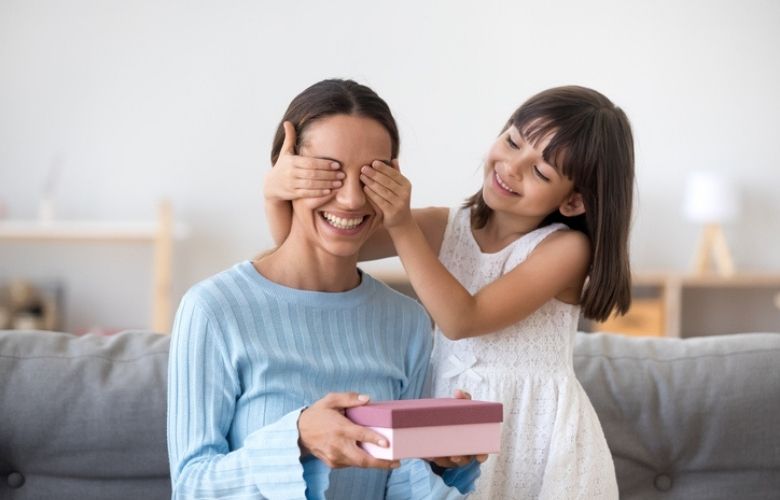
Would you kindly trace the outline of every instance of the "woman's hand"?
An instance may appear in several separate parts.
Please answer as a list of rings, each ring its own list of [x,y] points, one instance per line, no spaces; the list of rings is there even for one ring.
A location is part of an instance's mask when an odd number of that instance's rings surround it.
[[[275,165],[266,173],[264,187],[264,195],[266,199],[279,200],[290,200],[307,197],[317,197],[329,195],[332,190],[340,187],[345,176],[339,163],[329,160],[300,156],[295,154],[296,135],[295,129],[291,122],[285,121],[283,125],[285,133],[285,138]]]
[[[447,468],[457,467],[465,465],[469,463],[474,459],[483,464],[488,457],[487,453],[482,455],[466,456],[440,457],[427,459],[440,467]],[[460,390],[456,390],[454,396],[457,399],[471,399],[471,395],[467,392]]]
[[[344,414],[344,409],[365,405],[369,400],[368,396],[351,392],[346,393],[330,393],[303,411],[300,416],[298,426],[302,451],[311,453],[331,468],[356,467],[386,469],[398,468],[400,462],[374,458],[358,446],[358,442],[369,442],[386,448],[389,444],[384,437],[370,429],[354,424]]]
[[[365,185],[364,190],[371,201],[379,208],[383,215],[385,227],[389,230],[395,227],[408,223],[413,220],[410,207],[411,189],[411,183],[400,172],[398,160],[392,160],[392,167],[381,161],[375,160],[372,165],[361,167],[361,180]]]

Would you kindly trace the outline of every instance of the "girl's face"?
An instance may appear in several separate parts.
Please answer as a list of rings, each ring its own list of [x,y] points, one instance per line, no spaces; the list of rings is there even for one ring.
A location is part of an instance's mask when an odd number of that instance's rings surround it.
[[[341,187],[333,190],[329,195],[323,197],[298,199],[293,202],[293,228],[302,232],[309,244],[330,254],[343,257],[355,257],[363,244],[381,223],[381,216],[365,195],[360,177],[360,168],[377,159],[389,163],[391,159],[392,145],[390,135],[382,125],[370,118],[342,114],[322,118],[309,125],[300,138],[299,155],[319,158],[338,162],[346,176]]]
[[[574,183],[555,167],[544,160],[543,152],[553,136],[548,136],[532,144],[525,139],[515,126],[510,126],[495,142],[488,153],[484,168],[483,196],[487,205],[496,212],[504,212],[525,218],[542,220],[569,200],[574,195]]]

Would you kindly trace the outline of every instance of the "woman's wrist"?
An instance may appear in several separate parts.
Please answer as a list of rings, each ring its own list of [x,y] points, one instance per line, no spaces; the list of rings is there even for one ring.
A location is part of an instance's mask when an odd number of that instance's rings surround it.
[[[301,429],[301,420],[305,412],[308,408],[308,406],[304,406],[300,411],[297,423],[298,436],[298,445],[301,452],[301,457],[310,456],[311,452],[309,449],[304,443],[303,437]]]

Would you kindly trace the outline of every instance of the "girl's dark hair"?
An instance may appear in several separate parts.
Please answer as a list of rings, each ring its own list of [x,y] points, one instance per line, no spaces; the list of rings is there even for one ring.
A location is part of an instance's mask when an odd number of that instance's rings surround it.
[[[296,96],[291,102],[277,128],[272,146],[271,157],[272,164],[276,163],[285,137],[283,122],[290,121],[295,128],[298,142],[295,146],[296,152],[306,128],[317,120],[326,117],[341,114],[359,116],[373,119],[383,126],[390,135],[392,148],[392,158],[398,158],[400,140],[397,126],[388,105],[370,88],[350,80],[338,79],[327,79],[314,84]]]
[[[601,321],[607,319],[613,311],[624,314],[631,304],[631,281],[628,248],[628,239],[633,205],[634,161],[633,139],[630,124],[625,113],[602,94],[592,89],[576,86],[566,86],[546,90],[530,98],[513,113],[501,133],[514,125],[524,138],[533,143],[551,134],[552,138],[542,153],[545,161],[558,167],[564,175],[573,180],[575,190],[582,195],[586,213],[575,217],[565,217],[557,210],[542,221],[540,227],[555,222],[563,222],[571,228],[585,233],[591,241],[593,254],[589,275],[582,297],[582,311],[586,317]],[[463,206],[472,208],[471,224],[474,229],[484,227],[493,212],[486,204],[481,190],[466,200]]]

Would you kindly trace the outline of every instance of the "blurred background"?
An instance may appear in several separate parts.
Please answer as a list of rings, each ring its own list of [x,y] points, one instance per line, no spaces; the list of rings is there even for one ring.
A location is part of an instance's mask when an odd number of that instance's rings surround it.
[[[160,201],[169,199],[174,225],[169,274],[172,309],[190,285],[272,246],[263,208],[262,187],[272,136],[289,101],[308,85],[328,77],[352,78],[373,88],[389,103],[401,127],[401,166],[413,184],[413,205],[455,205],[480,187],[482,158],[511,112],[530,95],[554,85],[579,84],[600,90],[627,111],[636,139],[637,199],[631,245],[632,264],[637,272],[666,276],[691,270],[703,224],[683,209],[690,173],[704,170],[719,177],[738,202],[721,224],[737,275],[772,276],[780,275],[780,167],[776,150],[780,109],[780,2],[769,0],[702,0],[480,1],[315,2],[95,0],[44,1],[0,0],[0,279],[7,297],[19,297],[18,279],[35,284],[58,302],[58,327],[72,332],[149,326],[154,313],[155,245],[140,241],[92,237],[76,241],[42,237],[13,237],[17,233],[76,220],[102,224],[108,235],[127,221],[158,225]],[[364,266],[381,274],[401,269],[394,259]]]

